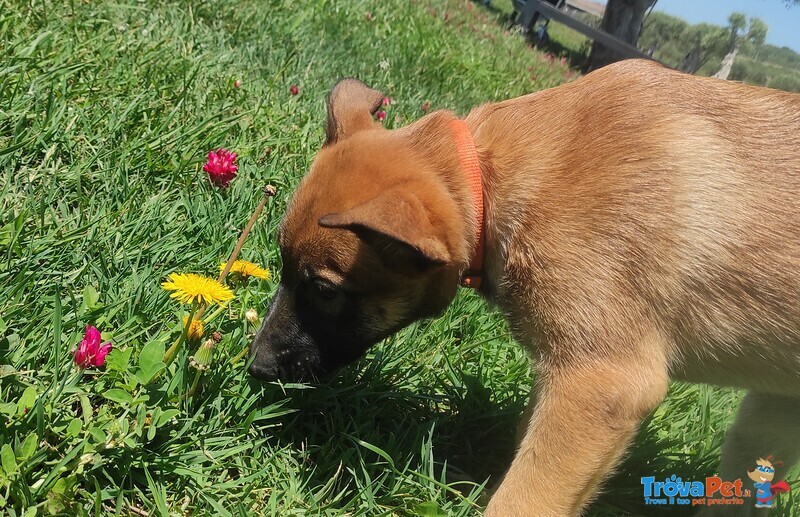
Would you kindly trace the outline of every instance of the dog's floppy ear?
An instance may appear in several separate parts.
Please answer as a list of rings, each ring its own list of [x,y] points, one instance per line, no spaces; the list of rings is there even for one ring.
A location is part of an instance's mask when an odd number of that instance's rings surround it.
[[[372,118],[381,105],[383,97],[382,93],[369,87],[357,79],[350,78],[339,81],[333,88],[328,96],[328,117],[326,131],[326,146],[342,140],[361,130],[381,126]]]
[[[338,213],[327,214],[320,218],[319,223],[323,227],[348,229],[355,233],[365,242],[375,248],[386,264],[405,270],[411,269],[422,270],[434,265],[443,265],[451,261],[451,256],[444,242],[435,235],[434,228],[421,201],[413,195],[392,190],[384,193],[351,209]]]

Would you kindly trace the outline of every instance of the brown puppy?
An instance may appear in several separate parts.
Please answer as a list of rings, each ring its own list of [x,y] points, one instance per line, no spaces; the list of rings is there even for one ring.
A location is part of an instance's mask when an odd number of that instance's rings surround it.
[[[775,475],[778,480],[800,457],[800,243],[800,95],[681,74],[645,61],[628,61],[606,67],[568,85],[475,109],[465,118],[479,153],[486,212],[482,294],[506,314],[516,339],[532,353],[538,373],[514,461],[486,510],[493,515],[575,515],[585,508],[625,450],[641,422],[663,399],[670,378],[750,388],[726,443],[720,473],[723,478],[742,478],[755,458],[773,456],[787,465]],[[371,119],[382,94],[354,80],[345,80],[330,93],[327,141],[292,199],[279,236],[284,269],[278,293],[253,344],[252,375],[264,378],[308,378],[358,358],[368,347],[418,318],[436,315],[446,308],[477,247],[477,216],[451,129],[452,112],[435,112],[402,129],[387,131]],[[749,501],[740,511],[753,511]]]

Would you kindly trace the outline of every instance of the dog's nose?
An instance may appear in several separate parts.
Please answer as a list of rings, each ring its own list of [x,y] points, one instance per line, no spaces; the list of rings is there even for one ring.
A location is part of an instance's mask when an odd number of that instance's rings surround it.
[[[249,375],[259,380],[272,381],[277,380],[279,373],[278,366],[275,355],[268,350],[261,346],[258,340],[251,343],[250,355],[251,363],[248,369]]]
[[[270,363],[260,362],[257,357],[255,359],[248,369],[249,375],[257,379],[267,381],[273,381],[278,379],[278,369],[276,363]]]

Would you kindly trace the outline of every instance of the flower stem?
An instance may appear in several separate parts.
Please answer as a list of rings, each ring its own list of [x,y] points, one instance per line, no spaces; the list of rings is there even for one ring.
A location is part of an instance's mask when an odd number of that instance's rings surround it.
[[[239,362],[249,351],[249,346],[246,346],[237,355],[230,359],[229,364],[233,365]]]
[[[191,324],[194,320],[194,316],[198,309],[197,304],[193,303],[191,307],[189,316],[180,336],[176,340],[173,344],[165,353],[162,360],[166,364],[167,368],[174,360],[177,355],[177,352],[181,345],[186,339]]]
[[[203,320],[204,324],[208,324],[209,323],[215,319],[227,309],[227,307],[225,306],[218,306],[216,310]],[[198,318],[203,315],[202,314],[198,314]]]
[[[192,385],[189,390],[187,394],[187,398],[193,397],[196,393],[196,391],[199,385],[200,378],[202,377],[203,371],[198,369],[196,372]]]
[[[275,188],[270,185],[266,185],[263,190],[264,196],[252,215],[242,232],[230,256],[218,278],[220,284],[226,278],[233,264],[236,260],[252,228],[269,199],[276,194]],[[199,311],[198,318],[202,318],[207,306],[202,306]]]

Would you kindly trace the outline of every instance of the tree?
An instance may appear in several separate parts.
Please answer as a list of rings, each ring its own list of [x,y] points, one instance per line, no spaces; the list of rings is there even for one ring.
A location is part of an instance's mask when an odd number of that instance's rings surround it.
[[[706,63],[712,58],[720,59],[724,56],[727,50],[730,37],[728,29],[721,27],[705,23],[689,26],[683,37],[685,41],[691,42],[691,47],[688,53],[684,57],[678,68],[683,71],[690,73],[695,73]]]
[[[749,44],[757,49],[763,45],[768,31],[768,25],[757,17],[750,17],[747,33],[741,34],[744,29],[747,22],[746,16],[741,13],[732,13],[729,17],[729,22],[730,38],[728,44],[727,53],[722,61],[720,70],[713,76],[722,79],[728,79],[737,54],[742,44]]]
[[[656,4],[658,0],[608,0],[606,6],[600,29],[636,47],[646,13]],[[601,44],[593,42],[586,66],[587,71],[599,68],[622,58],[619,55]],[[737,27],[736,32],[743,30],[746,23],[741,13],[733,13],[729,19],[729,26],[732,30]],[[699,60],[694,56],[687,55],[688,63],[693,67],[698,62],[705,62],[709,58],[701,56]],[[787,7],[800,6],[800,0],[782,0]],[[765,38],[767,30],[763,31]],[[696,52],[702,52],[701,48]],[[652,43],[650,48],[654,48]]]
[[[682,36],[686,31],[689,25],[687,21],[679,17],[660,12],[652,12],[647,18],[638,42],[639,48],[646,49],[649,54],[652,49],[651,55],[658,53],[664,62],[673,62],[677,64],[683,55],[680,49],[681,44],[683,40]],[[673,57],[679,54],[681,57]]]
[[[745,29],[747,22],[746,14],[738,12],[734,12],[729,15],[728,20],[729,23],[728,27],[730,31],[730,38],[729,47],[732,49],[736,44],[740,36],[740,32]]]
[[[760,18],[752,17],[749,22],[749,28],[747,38],[749,43],[753,45],[757,48],[762,46],[765,42],[768,31],[768,25],[762,20]]]
[[[605,9],[600,29],[634,46],[637,44],[646,13],[656,4],[657,0],[608,0]],[[587,70],[597,69],[620,59],[620,55],[595,41],[592,46],[587,62]]]

